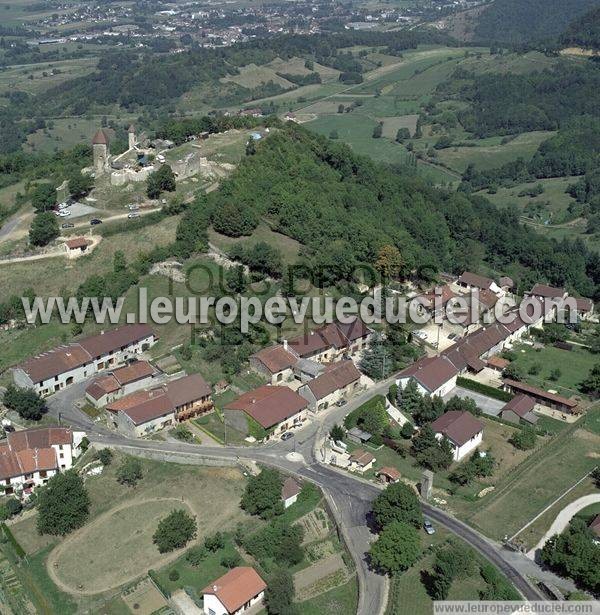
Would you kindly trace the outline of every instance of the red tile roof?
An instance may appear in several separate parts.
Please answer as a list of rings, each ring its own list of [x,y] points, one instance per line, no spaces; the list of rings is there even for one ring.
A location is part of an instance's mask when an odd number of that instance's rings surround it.
[[[70,249],[78,249],[83,248],[88,246],[88,240],[87,240],[83,237],[79,237],[72,239],[68,240],[65,242],[66,246]]]
[[[377,476],[382,474],[390,479],[395,481],[401,479],[401,473],[395,468],[387,466],[384,466],[377,471]]]
[[[117,351],[129,345],[151,336],[157,337],[149,326],[144,324],[122,326],[98,335],[90,336],[68,345],[56,348],[29,359],[18,366],[28,375],[34,384],[54,377],[92,362],[92,360],[113,351]]]
[[[441,433],[458,446],[462,446],[483,430],[483,424],[473,417],[472,413],[465,411],[448,411],[430,424],[435,433]]]
[[[175,408],[178,408],[183,405],[194,402],[211,395],[212,389],[200,374],[191,374],[169,382],[163,385],[166,394]]]
[[[458,281],[459,283],[474,287],[481,289],[489,289],[493,283],[492,279],[470,272],[465,271],[459,278]]]
[[[257,596],[266,589],[267,585],[254,569],[250,567],[236,567],[228,572],[224,575],[202,590],[202,594],[211,594],[216,596],[221,603],[227,610],[229,614],[235,613],[239,609],[245,604]]]
[[[72,434],[71,429],[52,427],[50,428],[38,428],[8,433],[6,443],[0,444],[0,480],[11,478],[38,471],[58,469],[58,463],[55,450],[51,446],[56,445],[72,445]]]
[[[547,298],[549,299],[562,298],[566,292],[564,288],[558,288],[543,284],[535,284],[531,291],[527,294],[535,296]]]
[[[362,375],[351,360],[345,360],[327,365],[324,373],[308,382],[307,386],[311,391],[317,400],[320,400],[334,392],[347,386],[350,384],[359,380]]]
[[[267,347],[253,354],[252,357],[259,361],[273,374],[291,368],[298,360],[296,356],[291,352],[287,350],[281,345],[277,345],[275,346]]]
[[[118,391],[121,387],[119,383],[113,375],[109,373],[109,375],[102,376],[95,379],[87,386],[85,390],[86,394],[97,400],[108,394]]]
[[[352,461],[363,467],[375,460],[375,457],[371,453],[366,451],[362,449],[357,449],[353,452],[352,452],[349,458]]]
[[[501,357],[497,356],[492,356],[486,360],[488,366],[502,370],[510,364],[510,361]]]
[[[107,145],[108,143],[108,139],[105,133],[102,129],[99,129],[95,134],[92,140],[92,144],[94,145],[99,144]]]
[[[114,370],[112,374],[117,381],[122,386],[153,375],[155,371],[154,367],[147,361],[134,361],[128,365]]]
[[[503,381],[505,385],[514,390],[524,393],[528,393],[532,396],[542,398],[548,401],[572,408],[576,407],[579,403],[577,401],[563,397],[559,395],[551,393],[545,390],[526,383],[509,379],[504,379]]]
[[[451,361],[442,355],[438,357],[426,357],[419,360],[398,374],[397,378],[412,377],[430,392],[433,392],[457,375],[458,371]]]
[[[576,298],[576,303],[578,311],[586,313],[592,311],[594,307],[594,304],[592,300],[587,298]]]
[[[308,406],[308,402],[298,394],[287,387],[264,385],[242,395],[225,406],[227,409],[244,411],[266,429],[276,425],[287,419],[293,417]]]
[[[306,333],[289,340],[288,345],[291,350],[301,357],[307,357],[324,351],[330,348],[342,349],[347,347],[357,340],[369,335],[372,331],[358,318],[347,324],[336,322],[324,325],[315,330]]]
[[[522,418],[533,410],[537,402],[532,398],[524,394],[519,394],[514,397],[502,408],[502,412],[507,411],[512,411],[518,416]]]

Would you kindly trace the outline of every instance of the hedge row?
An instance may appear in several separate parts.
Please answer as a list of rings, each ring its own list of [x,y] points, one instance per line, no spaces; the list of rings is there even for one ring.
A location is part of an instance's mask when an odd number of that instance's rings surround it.
[[[96,229],[97,232],[104,237],[109,237],[118,234],[146,227],[155,224],[168,217],[168,214],[162,209],[146,215],[111,223],[110,224],[102,225],[100,229]]]
[[[163,587],[157,574],[153,569],[148,570],[149,577],[153,582],[157,588],[163,595],[166,599],[170,599],[171,595],[170,591],[164,587]]]
[[[6,538],[13,548],[16,555],[19,559],[25,558],[26,554],[24,550],[18,542],[11,531],[3,521],[0,525],[3,531]]]
[[[505,391],[473,380],[468,378],[460,377],[457,378],[457,385],[470,390],[495,399],[506,402],[510,401],[514,396],[510,393]]]

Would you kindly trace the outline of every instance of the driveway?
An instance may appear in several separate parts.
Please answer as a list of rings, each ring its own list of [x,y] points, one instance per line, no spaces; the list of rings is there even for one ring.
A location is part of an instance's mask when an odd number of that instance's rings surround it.
[[[453,397],[457,396],[464,399],[467,398],[474,400],[483,413],[493,416],[498,416],[501,410],[506,403],[458,386],[453,389],[444,397],[444,401],[446,402]]]
[[[564,531],[573,517],[580,511],[589,506],[596,503],[600,503],[600,493],[596,493],[581,497],[568,505],[561,510],[548,530],[533,549],[526,554],[529,558],[534,559],[537,551],[542,549],[549,538]]]

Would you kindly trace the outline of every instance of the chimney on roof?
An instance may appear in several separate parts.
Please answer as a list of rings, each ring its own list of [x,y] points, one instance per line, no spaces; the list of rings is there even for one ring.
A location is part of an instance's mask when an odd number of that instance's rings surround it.
[[[213,591],[216,592],[217,592],[218,588],[218,586],[214,585],[213,586]]]
[[[101,330],[100,333],[100,335],[104,335],[105,331],[103,330]]]
[[[286,350],[288,350],[288,343],[287,339],[284,339],[283,342],[283,348]]]

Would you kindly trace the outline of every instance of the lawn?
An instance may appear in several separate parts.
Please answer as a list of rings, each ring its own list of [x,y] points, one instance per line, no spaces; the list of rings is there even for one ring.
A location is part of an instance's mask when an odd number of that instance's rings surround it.
[[[356,612],[358,601],[358,585],[355,575],[351,580],[312,599],[301,602],[298,605],[300,615],[349,614]]]
[[[58,548],[34,532],[35,516],[20,520],[11,526],[14,535],[27,551],[29,564],[22,566],[24,575],[31,575],[37,585],[50,587],[44,594],[55,593],[61,600],[76,601],[79,606],[89,607],[96,601],[107,598],[107,594],[69,599],[52,584],[47,574],[47,569],[57,573],[60,580],[80,583],[91,592],[100,588],[100,581],[108,585],[125,583],[133,577],[142,575],[150,568],[165,561],[152,544],[152,536],[159,518],[173,508],[191,506],[198,523],[198,542],[218,530],[231,532],[239,521],[250,520],[239,507],[239,500],[245,485],[245,479],[240,471],[234,468],[210,468],[142,460],[145,475],[134,489],[116,483],[115,472],[119,462],[119,453],[101,476],[87,478],[86,483],[91,502],[90,520],[84,527],[58,543]],[[64,557],[68,550],[79,555],[74,558]],[[65,608],[54,612],[74,612]],[[52,564],[56,559],[59,564],[58,569]],[[173,498],[166,503],[160,498]]]
[[[516,467],[496,488],[493,492],[472,506],[465,516],[469,522],[492,538],[500,539],[505,535],[513,535],[553,500],[598,464],[597,454],[600,449],[600,436],[583,429],[577,425],[564,429],[558,436],[540,448],[523,463]]]
[[[207,432],[219,442],[234,445],[243,444],[245,436],[232,427],[227,425],[221,420],[216,412],[214,412],[193,420],[194,423],[203,431]]]
[[[579,386],[592,368],[597,362],[597,357],[584,348],[576,347],[571,351],[562,350],[548,345],[541,349],[535,349],[530,346],[520,345],[514,348],[515,359],[514,363],[523,370],[526,375],[526,380],[531,384],[542,388],[555,390],[567,397],[575,395],[580,395]],[[550,379],[551,374],[556,370],[560,370],[560,375],[556,380]]]

